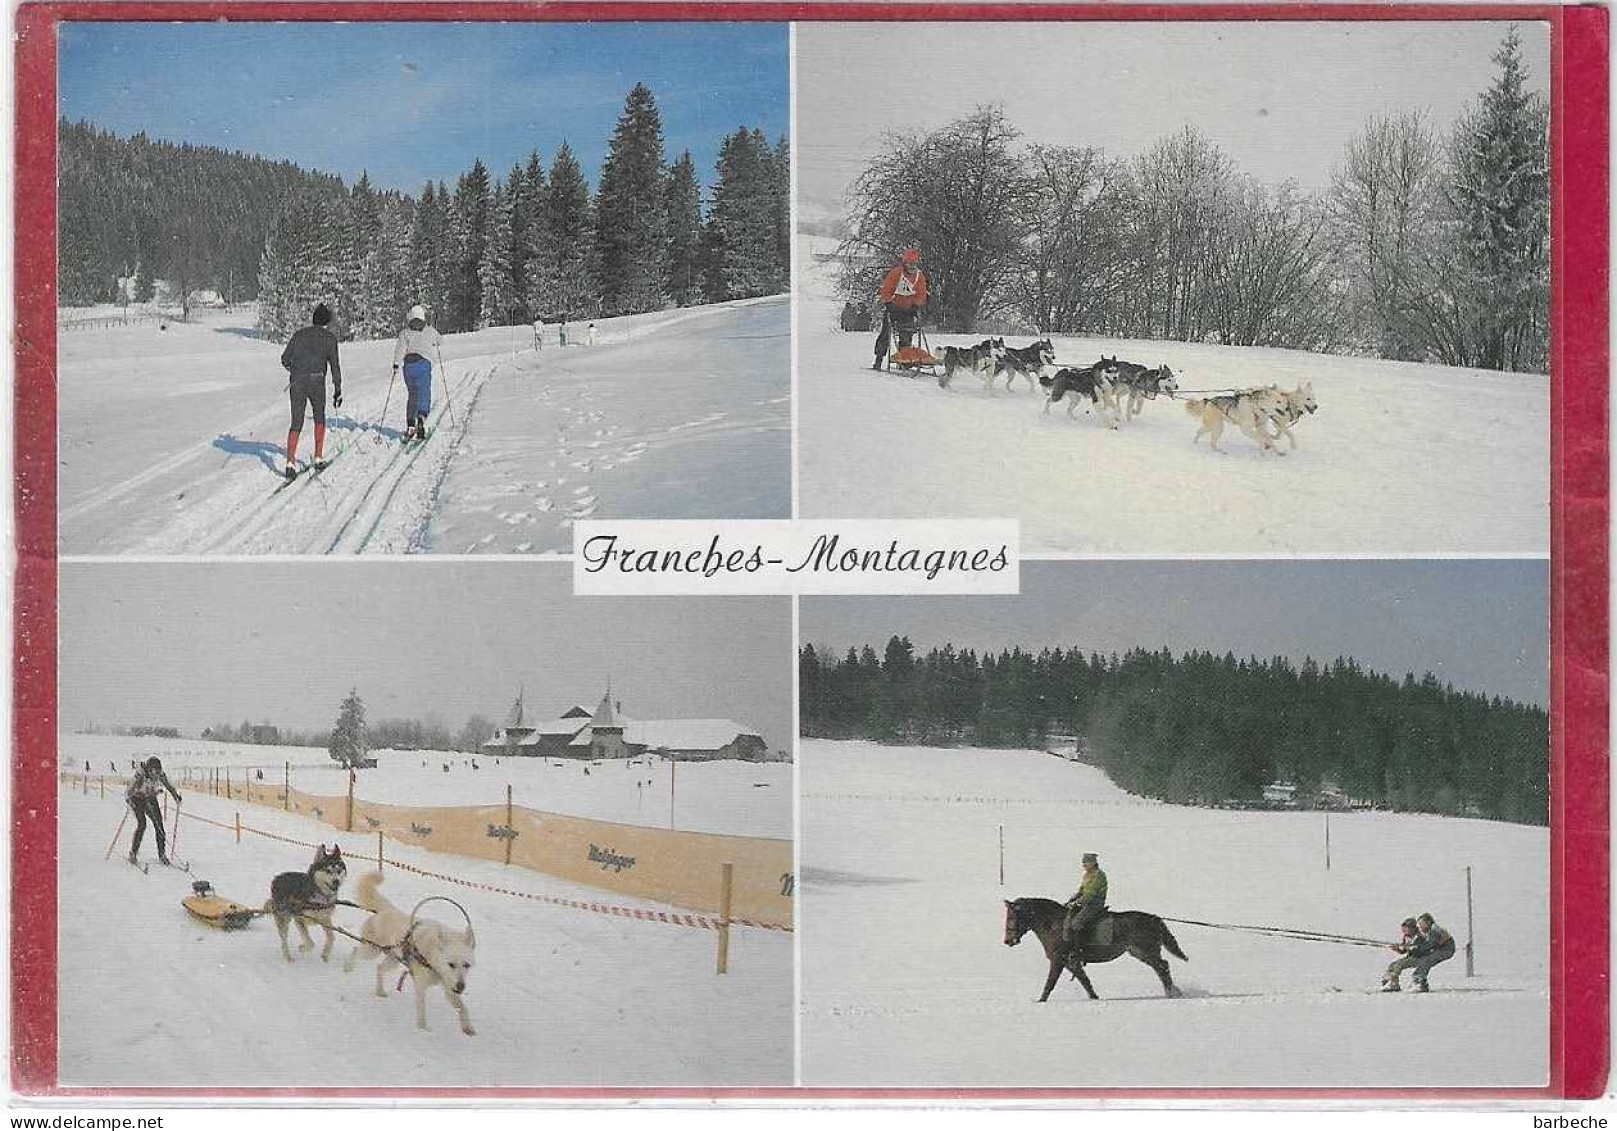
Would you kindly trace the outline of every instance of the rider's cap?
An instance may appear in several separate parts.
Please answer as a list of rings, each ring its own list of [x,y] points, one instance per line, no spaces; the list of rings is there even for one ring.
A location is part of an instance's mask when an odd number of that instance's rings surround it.
[[[1081,858],[1081,862],[1087,864],[1093,863],[1098,864],[1098,856],[1094,853],[1084,853]]]
[[[419,320],[424,322],[426,319],[426,311],[422,305],[417,304],[411,307],[407,315],[407,320]]]
[[[1413,929],[1418,927],[1417,920],[1413,918],[1408,918],[1403,921],[1402,925],[1403,927]]]
[[[918,262],[920,258],[920,253],[918,249],[914,247],[910,247],[903,250],[903,263],[910,264]]]

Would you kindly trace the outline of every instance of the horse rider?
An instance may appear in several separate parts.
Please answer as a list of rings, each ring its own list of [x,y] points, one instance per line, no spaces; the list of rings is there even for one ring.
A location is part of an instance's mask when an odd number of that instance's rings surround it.
[[[1063,938],[1076,946],[1083,946],[1090,931],[1106,912],[1106,903],[1108,883],[1105,872],[1100,868],[1096,854],[1084,853],[1081,859],[1083,872],[1078,892],[1067,902],[1067,913],[1063,928]]]
[[[1401,926],[1402,938],[1392,949],[1403,955],[1388,966],[1382,987],[1382,992],[1397,992],[1401,991],[1400,976],[1404,969],[1411,969],[1415,992],[1429,992],[1428,975],[1433,967],[1454,957],[1457,945],[1451,933],[1437,924],[1430,913],[1424,913],[1417,918],[1405,920]]]
[[[902,254],[901,261],[888,272],[880,286],[880,299],[884,306],[883,324],[875,346],[875,357],[871,370],[880,370],[891,348],[893,334],[897,333],[899,349],[908,348],[920,323],[928,297],[928,278],[920,266],[920,251],[910,246]]]

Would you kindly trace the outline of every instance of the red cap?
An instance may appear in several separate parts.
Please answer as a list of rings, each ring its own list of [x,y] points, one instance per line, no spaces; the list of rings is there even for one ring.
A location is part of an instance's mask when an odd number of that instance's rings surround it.
[[[911,247],[904,250],[902,258],[904,263],[909,264],[918,262],[920,258],[920,253],[917,248]]]

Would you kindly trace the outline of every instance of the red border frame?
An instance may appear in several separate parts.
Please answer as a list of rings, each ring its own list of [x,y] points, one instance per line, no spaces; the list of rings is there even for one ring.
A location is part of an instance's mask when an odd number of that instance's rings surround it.
[[[1608,1071],[1610,930],[1609,855],[1608,359],[1609,15],[1605,8],[1533,5],[913,4],[782,2],[502,2],[189,2],[76,2],[25,4],[16,13],[15,501],[17,562],[15,581],[11,935],[12,1089],[21,1094],[70,1098],[159,1097],[181,1102],[206,1097],[336,1099],[641,1099],[906,1100],[1263,1099],[1527,1100],[1593,1098],[1603,1094]],[[981,1089],[674,1088],[320,1089],[64,1088],[58,1085],[55,882],[17,885],[16,875],[56,876],[56,293],[55,258],[56,24],[60,21],[316,21],[412,20],[620,22],[646,20],[840,21],[1083,20],[1535,20],[1551,24],[1553,216],[1552,409],[1551,1077],[1547,1087],[1523,1089]]]

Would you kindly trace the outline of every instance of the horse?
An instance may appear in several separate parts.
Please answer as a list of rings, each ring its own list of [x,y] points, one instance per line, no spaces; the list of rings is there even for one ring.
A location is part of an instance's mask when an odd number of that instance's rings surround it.
[[[1138,911],[1108,911],[1091,931],[1091,939],[1108,939],[1103,942],[1089,942],[1077,949],[1064,936],[1066,906],[1053,900],[1031,897],[1005,901],[1006,913],[1004,943],[1015,947],[1029,930],[1037,935],[1049,961],[1049,971],[1039,1003],[1047,1001],[1064,968],[1070,969],[1093,1001],[1099,997],[1084,969],[1086,964],[1110,961],[1126,953],[1146,964],[1158,975],[1167,997],[1180,997],[1162,950],[1186,962],[1188,958],[1163,920],[1155,915]]]

